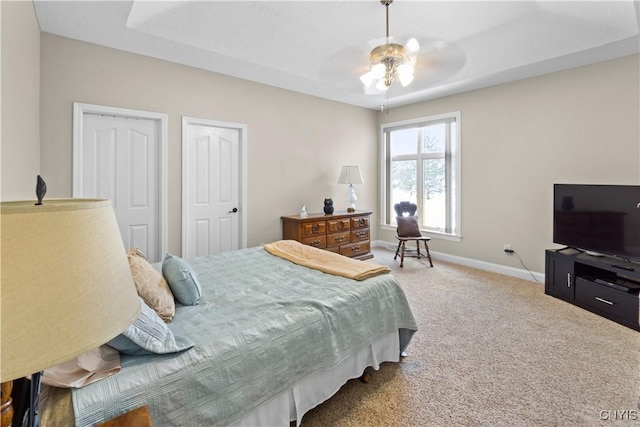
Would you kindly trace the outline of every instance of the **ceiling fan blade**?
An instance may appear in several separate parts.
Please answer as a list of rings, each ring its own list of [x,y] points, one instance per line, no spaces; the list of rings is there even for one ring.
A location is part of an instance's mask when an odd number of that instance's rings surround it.
[[[424,43],[423,41],[421,51],[415,54],[415,69],[416,83],[421,84],[430,84],[450,78],[458,72],[466,62],[466,58],[461,49],[454,44],[436,40],[432,40]]]
[[[405,50],[408,54],[412,54],[418,52],[420,49],[420,45],[417,39],[416,39],[412,37],[404,44]]]

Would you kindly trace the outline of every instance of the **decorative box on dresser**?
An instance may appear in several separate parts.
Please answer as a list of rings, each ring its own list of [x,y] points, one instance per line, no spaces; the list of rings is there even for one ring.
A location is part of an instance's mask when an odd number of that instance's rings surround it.
[[[313,213],[303,218],[299,215],[282,216],[283,228],[283,240],[295,240],[308,245],[340,254],[346,256],[363,260],[372,258],[374,254],[370,253],[370,221],[371,211],[357,211],[353,212],[338,212],[331,214]]]

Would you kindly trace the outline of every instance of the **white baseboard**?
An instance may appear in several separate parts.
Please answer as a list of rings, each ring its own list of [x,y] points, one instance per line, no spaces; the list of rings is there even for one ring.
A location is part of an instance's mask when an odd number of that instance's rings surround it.
[[[440,260],[492,272],[498,273],[526,280],[538,282],[544,284],[545,280],[545,276],[543,273],[531,272],[525,269],[516,268],[498,264],[453,255],[430,250],[430,254],[434,260]],[[394,251],[396,250],[397,244],[379,240],[371,241],[371,247],[379,247]]]

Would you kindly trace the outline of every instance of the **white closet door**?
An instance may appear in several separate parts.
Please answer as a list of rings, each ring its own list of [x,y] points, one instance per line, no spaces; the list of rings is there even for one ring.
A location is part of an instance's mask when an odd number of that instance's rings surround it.
[[[240,195],[241,159],[241,129],[222,125],[205,120],[183,118],[183,257],[189,258],[239,249],[241,245],[241,199]]]
[[[151,262],[160,261],[162,256],[159,241],[159,180],[158,159],[160,147],[157,120],[133,118],[85,113],[83,117],[82,138],[82,174],[81,197],[110,199],[113,205],[124,243],[126,249],[137,247],[145,253]]]

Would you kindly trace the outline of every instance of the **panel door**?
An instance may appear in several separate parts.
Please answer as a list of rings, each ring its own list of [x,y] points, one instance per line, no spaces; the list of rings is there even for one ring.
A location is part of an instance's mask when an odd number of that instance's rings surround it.
[[[76,196],[92,198],[106,198],[111,200],[126,249],[136,247],[143,251],[151,262],[161,261],[159,238],[159,204],[158,197],[159,173],[158,169],[159,143],[159,135],[156,121],[150,119],[130,118],[86,113],[83,117],[82,154],[82,193]]]
[[[239,186],[240,176],[240,129],[209,124],[205,121],[183,121],[183,156],[183,257],[189,258],[240,249],[240,190]]]

